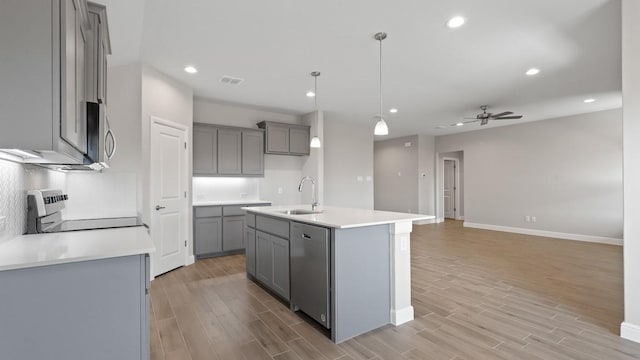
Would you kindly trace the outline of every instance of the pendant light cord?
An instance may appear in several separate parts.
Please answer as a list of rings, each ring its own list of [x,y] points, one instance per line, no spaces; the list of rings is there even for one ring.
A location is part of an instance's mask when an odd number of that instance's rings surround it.
[[[318,114],[317,99],[318,95],[317,90],[317,79],[318,75],[314,76],[314,94],[315,92],[314,100],[315,114],[316,126],[319,126],[317,125],[318,121]]]
[[[380,119],[383,119],[382,114],[382,39],[379,40],[380,44],[380,46],[379,53],[380,51],[379,62],[379,84],[380,82],[379,93],[380,111],[379,113]]]

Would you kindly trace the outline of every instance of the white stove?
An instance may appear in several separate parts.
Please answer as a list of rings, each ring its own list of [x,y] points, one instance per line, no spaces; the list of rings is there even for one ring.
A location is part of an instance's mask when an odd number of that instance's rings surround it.
[[[95,219],[65,220],[62,219],[61,211],[65,208],[65,201],[69,200],[68,195],[57,189],[44,189],[40,190],[29,190],[28,195],[27,234],[44,233],[49,233],[73,231],[103,229],[114,228],[140,226],[145,226],[138,217],[101,218]]]

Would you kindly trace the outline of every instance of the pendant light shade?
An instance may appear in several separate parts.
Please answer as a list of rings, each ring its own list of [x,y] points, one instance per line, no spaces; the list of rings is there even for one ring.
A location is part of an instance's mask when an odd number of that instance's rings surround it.
[[[318,116],[317,97],[318,99],[317,92],[317,79],[319,75],[320,77],[320,72],[316,71],[315,71],[310,74],[314,77],[314,94],[315,92],[314,101],[315,116],[316,122],[316,132],[317,134],[318,120]],[[310,142],[310,147],[313,148],[321,148],[321,143],[320,139],[317,135],[313,137],[312,138]]]
[[[379,32],[374,35],[374,39],[378,40],[380,45],[379,68],[379,115],[375,116],[373,120],[377,120],[374,130],[374,135],[381,136],[389,134],[389,130],[387,125],[382,115],[382,42],[388,35],[384,32]]]
[[[378,117],[379,120],[377,122],[375,126],[374,132],[374,136],[375,135],[379,136],[388,135],[389,131],[388,132],[388,127],[385,121],[382,117]]]

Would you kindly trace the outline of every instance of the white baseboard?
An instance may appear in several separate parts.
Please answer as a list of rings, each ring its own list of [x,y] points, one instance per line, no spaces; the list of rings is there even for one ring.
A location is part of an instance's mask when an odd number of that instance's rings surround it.
[[[629,340],[640,343],[640,326],[626,322],[622,322],[621,327],[621,337],[626,339]]]
[[[437,223],[437,219],[434,218],[434,219],[421,220],[417,221],[414,222],[415,225],[421,225],[432,224]]]
[[[195,263],[195,257],[194,255],[190,255],[187,259],[186,264],[185,262],[185,266],[187,266],[191,265]]]
[[[436,223],[442,223],[446,220],[443,218],[437,218],[436,221]]]
[[[486,224],[472,223],[465,221],[463,225],[465,227],[489,230],[507,232],[538,236],[580,241],[598,243],[622,246],[623,244],[623,239],[587,235],[567,233],[556,232],[541,230],[522,228],[503,226]]]
[[[391,309],[391,323],[396,326],[398,326],[407,322],[414,320],[414,310],[413,306],[409,306],[402,309],[395,310]]]
[[[458,220],[464,220],[464,216],[459,216],[455,219]]]

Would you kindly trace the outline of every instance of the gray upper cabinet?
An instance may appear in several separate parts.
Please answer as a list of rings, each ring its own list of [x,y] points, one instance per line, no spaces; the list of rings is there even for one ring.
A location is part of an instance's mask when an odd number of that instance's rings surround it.
[[[289,131],[290,135],[290,153],[298,155],[309,155],[310,151],[310,132],[309,127],[294,127],[292,126]]]
[[[284,154],[289,153],[290,138],[289,131],[289,127],[285,125],[271,124],[266,127],[266,153],[282,153]]]
[[[218,174],[225,175],[236,175],[242,173],[241,153],[242,149],[242,133],[240,130],[219,128],[218,131]]]
[[[91,40],[87,44],[86,52],[87,74],[86,91],[87,101],[101,103],[107,105],[107,67],[108,63],[107,56],[111,54],[111,48],[109,31],[107,17],[106,7],[102,5],[89,2],[88,6],[89,22],[91,26],[90,36]]]
[[[61,90],[61,106],[61,137],[83,154],[87,152],[87,141],[86,98],[85,87],[86,77],[85,54],[88,38],[88,18],[86,4],[79,0],[61,0],[61,23],[65,27],[61,35]]]
[[[194,175],[214,175],[218,173],[217,156],[218,151],[217,144],[218,134],[217,129],[209,126],[202,126],[194,125],[193,146],[193,171]]]
[[[265,153],[271,154],[290,155],[308,155],[310,152],[309,142],[310,143],[310,126],[289,124],[264,121],[257,124],[259,128],[266,129]]]
[[[264,136],[262,131],[242,131],[242,173],[250,175],[264,175]]]
[[[260,176],[264,175],[264,131],[257,129],[250,129],[204,124],[194,124],[193,132],[193,176]]]
[[[33,151],[36,157],[23,157],[23,162],[40,163],[52,162],[64,164],[81,164],[87,151],[86,94],[87,70],[86,53],[90,40],[90,26],[86,0],[52,0],[48,1],[3,1],[0,10],[0,43],[2,47],[0,54],[0,110],[0,148],[10,152],[14,149]]]

